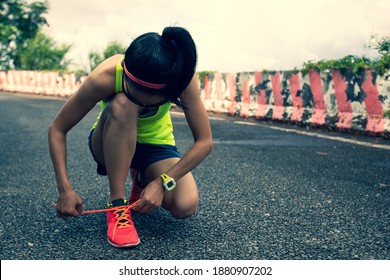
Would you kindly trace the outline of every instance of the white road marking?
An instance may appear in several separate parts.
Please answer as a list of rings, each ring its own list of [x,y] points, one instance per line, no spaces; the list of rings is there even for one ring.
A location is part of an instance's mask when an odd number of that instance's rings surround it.
[[[241,121],[235,121],[232,123],[239,124],[240,124],[252,126],[264,126],[268,128],[281,131],[294,133],[308,136],[332,140],[348,143],[353,144],[369,147],[377,148],[381,149],[390,150],[390,145],[379,144],[362,141],[335,136],[327,135],[322,134],[314,132],[302,131],[294,129],[288,128],[283,128],[270,125],[265,125],[256,123]],[[219,121],[226,120],[226,119],[220,117],[210,116],[209,117],[210,120],[221,120]],[[183,112],[173,111],[170,112],[177,115],[184,115]]]
[[[268,128],[272,129],[286,132],[290,132],[298,134],[320,138],[338,141],[348,143],[360,145],[368,147],[378,148],[381,149],[390,150],[390,145],[377,144],[368,142],[351,139],[335,136],[321,134],[313,132],[303,131],[293,129],[285,128],[278,127],[269,125],[264,125]],[[234,121],[234,123],[255,126],[262,126],[262,125],[254,123],[247,122],[241,121]]]

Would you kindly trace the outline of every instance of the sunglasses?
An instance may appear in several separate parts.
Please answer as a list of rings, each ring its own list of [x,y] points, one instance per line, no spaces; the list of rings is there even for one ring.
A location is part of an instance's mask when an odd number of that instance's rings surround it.
[[[169,99],[163,100],[155,104],[145,104],[145,103],[138,100],[133,96],[131,94],[127,87],[127,85],[125,82],[125,75],[123,75],[122,80],[122,88],[123,92],[128,99],[133,103],[139,106],[146,108],[152,108],[159,107],[165,104],[170,101]]]

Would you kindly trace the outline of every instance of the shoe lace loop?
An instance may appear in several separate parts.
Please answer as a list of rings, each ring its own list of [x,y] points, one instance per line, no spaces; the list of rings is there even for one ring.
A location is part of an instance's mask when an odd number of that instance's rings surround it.
[[[115,209],[113,211],[116,217],[116,223],[115,227],[120,228],[124,228],[132,226],[132,224],[130,214],[130,206],[121,206],[123,207],[118,207]]]

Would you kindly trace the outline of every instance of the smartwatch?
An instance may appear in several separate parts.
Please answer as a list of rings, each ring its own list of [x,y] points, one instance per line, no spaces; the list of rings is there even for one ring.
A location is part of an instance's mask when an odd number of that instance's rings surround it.
[[[174,179],[167,175],[167,174],[164,173],[159,176],[161,177],[163,182],[163,186],[166,191],[171,191],[176,187],[176,183]]]

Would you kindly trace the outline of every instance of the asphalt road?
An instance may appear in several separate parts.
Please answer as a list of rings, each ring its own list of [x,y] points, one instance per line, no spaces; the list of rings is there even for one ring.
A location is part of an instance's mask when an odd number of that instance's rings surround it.
[[[140,245],[132,249],[116,249],[107,243],[105,214],[92,214],[64,221],[56,217],[55,210],[51,205],[58,197],[47,142],[47,128],[65,100],[0,93],[0,256],[2,260],[83,259],[91,260],[124,259],[177,259],[236,260],[240,259],[301,260],[390,259],[390,153],[388,140],[314,131],[315,135],[305,135],[307,130],[274,124],[254,123],[237,123],[233,118],[211,118],[211,122],[215,145],[212,153],[193,173],[198,183],[200,194],[200,205],[197,214],[186,220],[176,220],[161,209],[147,215],[135,213],[133,217],[141,239]],[[104,208],[108,195],[107,178],[96,175],[94,162],[87,147],[87,135],[98,111],[98,106],[68,134],[68,167],[70,178],[83,199],[85,209]],[[191,145],[192,137],[182,114],[173,114],[176,139],[179,148],[183,153]],[[330,136],[343,140],[368,143],[364,145],[325,138]],[[130,180],[126,188],[130,194]],[[372,142],[381,146],[371,147]]]

